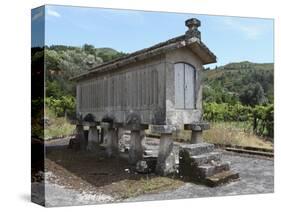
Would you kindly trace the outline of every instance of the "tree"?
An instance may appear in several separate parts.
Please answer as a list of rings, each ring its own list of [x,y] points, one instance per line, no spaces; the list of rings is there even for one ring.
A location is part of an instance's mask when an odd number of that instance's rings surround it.
[[[258,83],[253,84],[253,83],[246,86],[244,88],[240,96],[239,95],[240,100],[243,104],[252,106],[257,105],[258,105],[262,104],[266,102],[266,98],[264,92],[264,91],[260,83],[256,82]]]

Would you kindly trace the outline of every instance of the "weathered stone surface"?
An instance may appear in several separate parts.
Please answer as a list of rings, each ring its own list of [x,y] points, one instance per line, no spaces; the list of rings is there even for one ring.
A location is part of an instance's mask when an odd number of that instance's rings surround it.
[[[172,135],[170,134],[161,134],[160,139],[160,144],[159,149],[157,162],[156,169],[156,173],[160,175],[165,176],[175,172],[175,156],[173,150],[173,144]]]
[[[165,134],[169,134],[173,133],[176,129],[175,126],[171,125],[152,125],[151,124],[150,129],[152,133]]]
[[[230,163],[221,161],[222,153],[214,151],[214,145],[203,143],[198,144],[193,144],[185,145],[181,146],[179,153],[179,170],[180,176],[189,178],[198,182],[204,183],[209,186],[216,186],[229,181],[239,178],[238,174],[230,171]]]
[[[204,178],[209,177],[224,171],[229,171],[230,169],[230,163],[228,162],[215,162],[215,161],[211,164],[207,164],[199,166],[198,165],[198,170],[197,174],[202,178]]]
[[[205,142],[203,140],[203,135],[202,131],[192,131],[191,136],[191,143],[194,144],[201,143]]]
[[[84,130],[83,127],[83,125],[76,125],[76,132],[75,137],[76,141],[80,143],[80,150],[84,151],[85,150],[86,150],[87,143]]]
[[[211,162],[212,161],[219,161],[221,159],[221,155],[223,155],[219,152],[209,152],[211,153],[207,153],[193,156],[190,157],[192,163],[196,164],[197,166],[200,165],[206,164]]]
[[[193,122],[189,124],[185,124],[184,127],[185,130],[200,131],[202,131],[210,129],[210,124],[206,122]]]
[[[137,162],[138,161],[142,159],[143,155],[143,148],[142,143],[145,138],[144,133],[138,130],[137,131],[133,130],[135,131],[131,131],[131,136],[129,152],[129,163],[132,164],[136,164]]]
[[[190,30],[186,31],[186,39],[189,39],[194,37],[199,39],[200,41],[201,37],[201,34],[199,30],[198,29],[199,26],[201,26],[201,22],[197,19],[195,18],[190,19],[186,20],[185,24],[189,29]]]
[[[145,157],[147,158],[143,158],[143,159],[138,161],[136,165],[136,171],[139,173],[145,174],[155,172],[157,161],[157,157]]]
[[[231,181],[234,181],[239,179],[239,173],[238,173],[234,171],[225,171],[221,172],[212,176],[206,178],[204,181],[208,186],[212,187],[227,183]]]
[[[214,146],[213,144],[205,143],[200,143],[196,144],[189,144],[181,145],[182,150],[183,149],[191,156],[207,153],[212,152],[214,150]]]
[[[99,138],[98,131],[96,126],[90,126],[89,129],[88,135],[88,139],[87,150],[89,151],[93,151],[98,149],[99,143]]]
[[[210,128],[210,127],[209,123],[203,122],[192,122],[194,123],[186,124],[184,125],[184,129],[187,130],[192,130],[191,137],[191,143],[195,144],[198,143],[203,143],[203,130],[206,130]]]
[[[114,157],[118,156],[119,152],[118,141],[118,135],[117,130],[113,128],[110,128],[105,131],[105,133],[104,140],[106,148],[106,153],[108,157]]]

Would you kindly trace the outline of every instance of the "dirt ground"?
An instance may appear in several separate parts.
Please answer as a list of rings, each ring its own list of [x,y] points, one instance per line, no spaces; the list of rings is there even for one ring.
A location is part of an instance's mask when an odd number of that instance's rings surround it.
[[[68,144],[68,139],[62,140],[51,142],[47,145],[46,151],[45,168],[47,172],[55,174],[48,177],[48,181],[52,183],[56,183],[70,189],[74,189],[82,192],[87,190],[90,191],[94,188],[94,190],[104,194],[112,196],[115,200],[119,200],[147,193],[153,193],[161,191],[174,189],[184,184],[177,176],[163,177],[156,176],[155,174],[139,174],[134,171],[134,167],[130,166],[128,162],[128,152],[120,153],[119,157],[113,158],[107,158],[104,151],[100,151],[98,155],[91,152],[81,152],[66,148]]]
[[[40,195],[39,191],[40,186],[45,188],[45,197],[46,206],[60,206],[90,204],[98,204],[112,202],[153,200],[156,199],[168,199],[226,195],[241,194],[264,193],[273,192],[274,183],[273,170],[274,166],[273,160],[261,157],[256,157],[231,153],[224,153],[224,158],[232,163],[232,167],[240,173],[241,180],[233,183],[215,188],[211,188],[189,182],[184,182],[175,176],[167,177],[160,177],[153,174],[137,174],[128,163],[127,153],[120,153],[120,157],[116,158],[107,158],[102,153],[97,155],[89,152],[81,152],[66,148],[70,139],[59,139],[54,141],[49,141],[46,147],[45,172],[45,184],[41,184],[37,182],[33,182],[33,195]],[[148,138],[146,142],[150,143],[150,148],[157,151],[158,139],[152,139]]]

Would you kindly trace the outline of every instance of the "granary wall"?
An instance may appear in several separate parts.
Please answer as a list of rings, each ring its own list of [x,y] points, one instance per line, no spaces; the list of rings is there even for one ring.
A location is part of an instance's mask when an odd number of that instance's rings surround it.
[[[135,62],[134,64],[97,75],[78,82],[77,87],[77,112],[81,112],[84,117],[87,113],[91,113],[95,116],[97,121],[101,121],[104,117],[111,117],[117,122],[124,123],[129,114],[133,113],[138,115],[141,119],[142,123],[153,124],[164,124],[165,120],[165,93],[165,72],[166,64],[164,55],[159,55],[143,61]]]
[[[202,115],[202,91],[203,87],[201,83],[203,65],[200,59],[193,53],[189,50],[185,48],[181,48],[173,51],[168,52],[166,55],[166,67],[167,65],[166,74],[166,81],[167,79],[166,88],[166,123],[168,124],[175,125],[179,127],[184,124],[189,123],[200,120]],[[180,83],[175,80],[175,63],[183,63],[193,67],[195,71],[194,96],[194,108],[177,108],[177,105],[175,103],[176,95],[175,89],[176,83]]]

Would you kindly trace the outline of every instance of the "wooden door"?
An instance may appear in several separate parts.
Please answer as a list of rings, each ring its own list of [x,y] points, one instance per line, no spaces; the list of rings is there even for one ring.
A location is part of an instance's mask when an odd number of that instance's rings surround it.
[[[190,65],[183,63],[178,63],[176,64],[175,65],[175,108],[182,109],[194,109],[195,107],[195,69]]]

